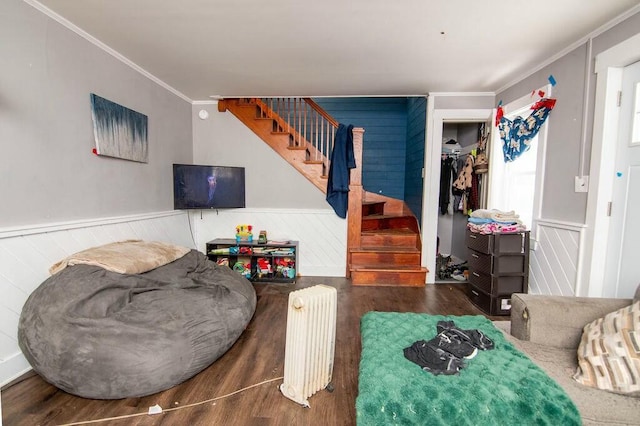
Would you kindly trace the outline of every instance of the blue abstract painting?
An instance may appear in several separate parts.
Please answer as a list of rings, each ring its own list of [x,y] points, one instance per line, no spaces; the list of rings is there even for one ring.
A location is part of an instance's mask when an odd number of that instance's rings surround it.
[[[92,93],[91,98],[92,115],[93,121],[95,142],[96,148],[94,152],[98,155],[119,158],[134,161],[148,163],[148,121],[147,116],[115,103]]]

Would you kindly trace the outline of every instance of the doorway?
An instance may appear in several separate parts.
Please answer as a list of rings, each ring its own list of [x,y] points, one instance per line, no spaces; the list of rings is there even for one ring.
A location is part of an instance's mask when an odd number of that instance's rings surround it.
[[[422,263],[429,271],[426,282],[428,284],[435,284],[437,275],[436,262],[438,250],[437,244],[438,222],[440,212],[439,208],[441,152],[444,123],[472,123],[485,122],[491,120],[494,112],[493,108],[481,109],[435,109],[433,96],[428,99],[427,110],[426,140],[425,153],[425,179],[422,215]]]
[[[469,156],[474,157],[480,141],[487,142],[485,127],[487,123],[481,122],[444,122],[442,129],[442,137],[440,171],[440,188],[438,208],[439,212],[437,230],[436,274],[435,283],[462,282],[467,282],[468,276],[466,239],[467,219],[467,213],[469,209],[483,208],[487,198],[481,199],[480,193],[485,194],[481,187],[485,184],[484,174],[476,174],[472,177],[474,188],[473,198],[470,190],[465,193],[460,189],[464,179],[465,167]]]

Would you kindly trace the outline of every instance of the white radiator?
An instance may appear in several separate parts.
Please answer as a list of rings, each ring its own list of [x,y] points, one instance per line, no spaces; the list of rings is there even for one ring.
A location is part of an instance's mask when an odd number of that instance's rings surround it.
[[[327,387],[332,379],[335,346],[337,299],[337,292],[335,288],[324,285],[310,287],[289,293],[288,305],[284,372],[284,383],[279,387],[284,396],[304,406],[309,408],[308,398],[318,391]]]

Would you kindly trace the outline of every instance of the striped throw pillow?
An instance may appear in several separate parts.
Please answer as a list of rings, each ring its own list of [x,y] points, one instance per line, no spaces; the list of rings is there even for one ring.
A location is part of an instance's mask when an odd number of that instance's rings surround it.
[[[584,327],[582,338],[577,351],[579,365],[574,379],[584,385],[617,393],[630,394],[640,396],[640,300],[629,306],[616,311],[594,321]]]

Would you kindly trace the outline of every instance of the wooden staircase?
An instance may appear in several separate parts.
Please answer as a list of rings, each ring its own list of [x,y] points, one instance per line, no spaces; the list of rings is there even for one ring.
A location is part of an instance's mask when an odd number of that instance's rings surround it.
[[[424,286],[427,272],[426,268],[421,267],[421,242],[417,219],[411,214],[385,214],[384,209],[386,202],[382,201],[363,203],[362,216],[361,241],[359,247],[349,248],[350,274],[353,285]]]
[[[361,182],[362,142],[363,129],[354,129],[354,150],[357,168],[352,170],[349,195],[346,276],[351,278],[353,285],[386,286],[425,286],[427,269],[421,266],[421,243],[418,222],[403,201],[364,191]],[[325,194],[326,192],[329,158],[333,145],[333,139],[338,123],[309,98],[270,99],[244,98],[219,100],[218,107],[219,112],[229,111],[234,115]]]

